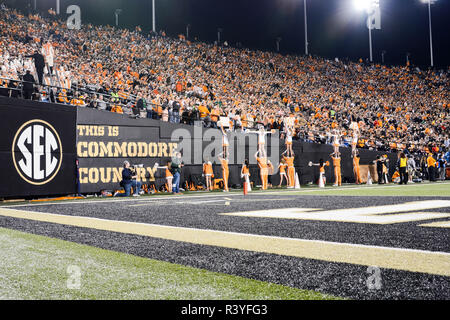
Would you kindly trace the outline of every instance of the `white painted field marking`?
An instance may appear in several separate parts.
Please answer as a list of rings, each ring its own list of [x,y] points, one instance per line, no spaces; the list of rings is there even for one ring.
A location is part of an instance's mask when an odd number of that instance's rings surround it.
[[[417,212],[413,213],[399,213],[402,212],[410,212],[415,211],[450,207],[450,200],[428,200],[424,201],[410,202],[401,204],[356,208],[309,212],[318,209],[298,208],[292,208],[252,211],[246,212],[224,213],[221,215],[251,217],[289,219],[312,220],[340,222],[365,223],[374,224],[387,224],[425,220],[450,217],[450,213]]]
[[[446,228],[450,228],[450,221],[440,221],[438,222],[433,222],[419,225],[419,226],[424,227],[431,227]]]
[[[433,274],[446,276],[450,276],[450,253],[401,248],[396,248],[316,240],[312,240],[230,232],[225,231],[179,227],[103,219],[88,217],[73,216],[0,208],[0,216],[72,226],[84,228],[138,235],[188,243],[265,253],[334,262],[346,263],[407,271]]]
[[[340,188],[326,188],[322,189],[314,188],[298,190],[293,190],[254,192],[249,193],[248,196],[259,196],[282,195],[300,195],[304,193],[312,193],[310,192],[318,193],[331,191],[360,190],[384,189],[391,188],[410,188],[424,186],[429,184],[409,184],[405,186],[392,185],[376,186],[367,187],[369,186],[363,185],[358,187],[348,186],[344,186]],[[109,198],[93,200],[84,200],[66,201],[56,202],[40,203],[14,204],[0,207],[7,208],[38,206],[71,205],[72,204],[96,204],[120,202],[132,202],[136,203],[145,202],[149,202],[157,200],[165,200],[174,199],[169,195],[164,196],[136,198],[125,199],[115,198]],[[177,199],[211,198],[214,197],[238,197],[242,196],[242,191],[238,190],[225,194],[214,194],[192,195],[177,196]],[[443,182],[435,185],[450,185],[450,182]],[[373,197],[377,197],[375,194]]]
[[[155,204],[155,203],[159,204],[170,205],[187,204],[196,205],[202,204],[215,205],[223,205],[223,202],[229,203],[232,201],[234,202],[232,203],[253,202],[272,201],[270,202],[279,201],[291,201],[296,199],[294,198],[285,198],[263,199],[237,199],[233,200],[228,198],[222,199],[210,200],[180,201],[169,200],[165,201],[152,201],[141,203],[128,205],[131,207],[135,207],[150,206]],[[314,208],[310,210],[315,210]]]

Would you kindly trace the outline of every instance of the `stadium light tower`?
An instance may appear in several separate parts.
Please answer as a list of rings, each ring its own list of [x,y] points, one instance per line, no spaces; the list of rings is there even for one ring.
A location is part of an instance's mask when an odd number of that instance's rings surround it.
[[[218,45],[220,45],[221,39],[221,33],[223,32],[223,28],[219,28],[217,29],[218,35]]]
[[[116,9],[115,12],[116,23],[116,27],[118,27],[119,23],[119,16],[122,12],[122,9]]]
[[[56,0],[56,12],[59,16],[60,12],[60,0]]]
[[[152,30],[155,34],[156,32],[156,13],[155,0],[152,0]]]
[[[281,37],[277,37],[276,40],[276,44],[277,52],[281,51],[280,50],[280,43],[282,39]]]
[[[308,44],[307,27],[307,11],[306,0],[304,0],[304,20],[305,28],[304,26],[305,32],[305,54],[307,57],[308,53]]]
[[[373,62],[372,45],[372,29],[378,29],[382,28],[379,25],[379,0],[353,0],[356,10],[361,11],[366,11],[368,17],[367,22],[367,26],[369,30],[369,44],[370,58],[370,62]],[[374,19],[378,21],[374,25],[373,21]],[[378,19],[376,18],[378,13]]]
[[[428,8],[429,24],[429,30],[430,48],[430,64],[432,68],[434,66],[433,55],[433,51],[432,34],[432,30],[431,11],[431,4],[435,3],[437,1],[435,0],[421,0],[422,3],[428,4]]]
[[[386,53],[386,52],[384,49],[381,53],[382,59],[382,64],[384,64],[385,60],[384,58]]]
[[[186,29],[186,37],[187,41],[189,38],[189,33],[191,26],[190,24],[187,24]]]

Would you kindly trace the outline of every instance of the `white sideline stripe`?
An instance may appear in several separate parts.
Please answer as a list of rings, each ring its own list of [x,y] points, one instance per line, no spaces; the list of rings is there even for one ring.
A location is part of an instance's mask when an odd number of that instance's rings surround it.
[[[423,201],[419,201],[380,206],[362,207],[319,211],[305,208],[287,208],[263,210],[224,213],[220,215],[247,217],[289,219],[324,221],[377,224],[388,224],[445,218],[450,218],[450,213],[444,212],[440,213],[432,212],[417,212],[415,211],[445,208],[450,208],[450,200],[427,200]]]
[[[419,226],[423,227],[427,227],[444,228],[450,228],[450,221],[440,221],[438,222],[433,222],[419,225]]]
[[[0,208],[0,215],[8,217],[100,230],[145,236],[200,245],[220,247],[288,256],[334,262],[368,266],[376,266],[383,268],[450,276],[450,253],[403,248],[394,248],[377,246],[293,238],[204,229],[198,229],[183,227],[177,227],[126,221],[121,221],[88,217],[73,216]]]
[[[424,183],[426,184],[410,184],[401,186],[395,185],[372,186],[370,187],[363,185],[356,187],[349,187],[345,186],[337,188],[338,187],[329,187],[322,189],[316,188],[297,190],[271,191],[259,192],[251,192],[246,196],[283,195],[295,195],[303,193],[335,191],[355,190],[362,189],[381,189],[394,188],[417,187],[427,185],[431,185],[433,184]],[[9,205],[0,206],[0,208],[29,207],[27,206],[44,206],[59,205],[80,204],[104,203],[119,202],[150,202],[156,200],[173,199],[171,195],[167,195],[163,197],[148,198],[112,199],[84,200],[54,202],[42,203],[32,203],[16,205],[13,204]],[[175,196],[179,199],[209,198],[218,197],[234,197],[243,195],[243,191],[232,191],[225,194],[220,194],[188,195]],[[442,182],[432,185],[446,185],[450,184],[450,182]],[[351,196],[350,194],[345,196]],[[389,197],[388,195],[383,197]]]
[[[169,199],[166,201],[151,201],[140,204],[132,204],[128,206],[133,207],[149,206],[155,204],[173,205],[184,204],[188,204],[195,205],[208,203],[218,205],[225,205],[221,202],[228,202],[232,201],[233,203],[248,202],[272,201],[291,201],[296,199],[292,198],[285,199],[287,198],[279,199],[281,198],[267,199],[238,199],[234,200],[227,198],[222,199],[211,200],[201,201],[174,201],[173,199]],[[318,210],[316,209],[309,209],[312,210]]]

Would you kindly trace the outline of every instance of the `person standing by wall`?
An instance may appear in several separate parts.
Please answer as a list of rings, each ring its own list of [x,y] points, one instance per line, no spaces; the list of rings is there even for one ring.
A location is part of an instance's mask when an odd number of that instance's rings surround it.
[[[168,160],[166,164],[166,166],[162,166],[156,165],[155,168],[158,169],[165,169],[165,175],[167,188],[166,188],[168,193],[172,193],[173,181],[173,175],[171,172],[171,168],[172,160]]]
[[[34,54],[25,56],[27,58],[33,58],[34,60],[36,71],[38,76],[39,84],[43,85],[43,77],[45,65],[45,59],[43,55],[41,54],[36,50]]]
[[[407,162],[408,172],[408,182],[413,182],[413,176],[416,170],[416,164],[414,159],[412,155],[408,158]]]
[[[286,184],[287,186],[289,185],[289,181],[287,176],[286,174],[286,170],[287,166],[286,162],[284,158],[283,157],[278,167],[279,168],[280,178],[280,182],[278,186],[280,189],[282,185],[284,179],[286,180]]]
[[[356,150],[353,156],[353,166],[355,178],[356,184],[361,184],[360,166],[360,157],[358,151]]]
[[[181,170],[184,165],[184,163],[182,160],[182,156],[180,152],[177,152],[173,158],[172,157],[171,172],[173,175],[173,190],[172,190],[174,195],[178,195],[182,194],[179,189],[181,174]]]
[[[212,182],[213,172],[213,168],[212,163],[208,160],[210,159],[206,159],[205,163],[203,165],[203,174],[205,178],[206,184],[206,191],[212,191],[213,189]]]
[[[241,174],[241,178],[245,179],[244,180],[243,184],[248,184],[247,187],[250,187],[250,177],[249,164],[249,160],[247,159],[245,159],[243,166],[242,164]]]
[[[294,188],[295,186],[295,169],[294,165],[295,157],[288,157],[283,154],[283,158],[282,158],[285,162],[287,166],[288,187],[289,188]]]
[[[268,184],[268,174],[269,170],[268,167],[267,158],[262,156],[257,157],[259,156],[257,155],[261,153],[258,150],[255,155],[255,158],[258,164],[258,166],[260,170],[260,176],[262,184],[262,190],[267,190]]]
[[[436,181],[435,177],[436,165],[436,161],[434,158],[432,153],[431,152],[428,154],[427,161],[428,168],[429,180],[430,182],[434,182]]]
[[[335,178],[335,182],[333,186],[340,186],[342,185],[341,166],[341,160],[340,153],[339,151],[331,154],[331,157],[333,162]]]
[[[447,161],[445,160],[444,153],[441,153],[441,154],[438,160],[438,166],[439,180],[444,181],[445,181],[446,177],[446,167]]]
[[[271,188],[273,187],[272,178],[272,177],[274,173],[274,167],[270,160],[267,161],[268,175],[268,187]]]
[[[400,181],[399,185],[404,184],[406,185],[408,182],[407,159],[408,160],[404,153],[402,151],[399,156],[399,160],[398,164],[400,177]]]
[[[376,168],[378,177],[378,184],[383,184],[383,165],[382,156],[378,156],[376,160],[373,162],[376,164]]]
[[[229,192],[228,184],[229,176],[229,172],[228,159],[224,157],[223,159],[221,156],[223,154],[219,154],[218,159],[220,160],[222,169],[222,174],[224,186],[224,192]]]
[[[23,77],[23,82],[24,80],[23,87],[23,97],[28,100],[32,99],[32,97],[34,90],[34,86],[35,80],[34,78],[31,74],[29,70],[27,70],[25,75]]]

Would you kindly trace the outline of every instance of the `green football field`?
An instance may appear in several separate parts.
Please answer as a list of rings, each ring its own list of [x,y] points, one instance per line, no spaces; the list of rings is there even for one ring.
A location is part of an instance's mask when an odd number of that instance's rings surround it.
[[[351,185],[339,187],[334,187],[328,186],[324,189],[320,189],[316,187],[304,187],[296,192],[300,195],[327,195],[350,196],[419,196],[441,196],[450,197],[450,182],[437,182],[435,183],[416,183],[405,185],[396,185],[396,184],[380,185],[376,184],[355,186],[357,185]]]
[[[0,252],[2,263],[0,263],[0,299],[114,299],[133,299],[204,300],[214,300],[218,299],[235,300],[272,300],[276,299],[297,300],[338,299],[333,296],[310,291],[223,274],[135,256],[41,236],[0,228]]]
[[[329,186],[323,189],[313,186],[302,186],[300,190],[274,189],[266,191],[255,190],[246,197],[242,197],[242,190],[234,190],[230,193],[187,192],[185,196],[167,196],[163,194],[126,199],[98,198],[37,203],[2,203],[3,216],[0,220],[0,299],[88,299],[215,300],[321,300],[350,298],[383,299],[396,296],[398,287],[407,284],[403,298],[414,297],[416,276],[435,277],[436,285],[432,294],[439,298],[446,297],[445,278],[430,274],[405,273],[384,269],[383,273],[389,273],[382,291],[367,290],[364,285],[369,262],[362,261],[355,251],[348,264],[341,264],[344,272],[334,278],[334,259],[323,258],[322,269],[310,266],[308,259],[295,260],[293,265],[301,271],[293,271],[309,275],[292,287],[290,279],[284,283],[268,279],[263,273],[267,271],[267,277],[277,278],[275,271],[270,270],[266,262],[282,260],[280,255],[261,256],[257,250],[250,260],[245,254],[245,247],[240,251],[227,252],[215,245],[205,246],[212,261],[223,254],[239,255],[236,261],[260,268],[262,276],[236,276],[224,268],[217,272],[197,265],[191,266],[184,264],[184,244],[172,242],[168,248],[177,260],[168,260],[162,256],[145,257],[156,248],[142,248],[138,238],[127,243],[121,237],[118,241],[125,249],[117,251],[102,249],[102,243],[92,242],[94,246],[83,244],[83,240],[93,232],[94,227],[64,228],[65,222],[53,222],[50,226],[30,217],[20,218],[8,217],[8,209],[48,213],[49,218],[56,214],[106,218],[125,223],[142,219],[142,223],[193,227],[203,231],[218,220],[223,220],[225,226],[217,229],[228,231],[229,222],[236,224],[231,231],[272,235],[277,227],[282,235],[287,228],[292,228],[293,236],[301,238],[311,233],[312,240],[321,239],[358,246],[364,238],[369,245],[384,246],[429,250],[420,243],[430,238],[430,245],[442,243],[433,251],[447,251],[445,239],[448,228],[443,220],[448,209],[441,209],[440,228],[421,227],[426,222],[389,225],[370,225],[329,222],[314,222],[321,227],[316,227],[307,221],[300,221],[230,217],[219,215],[224,212],[240,212],[254,210],[276,210],[284,207],[284,202],[291,201],[292,205],[286,207],[321,207],[328,201],[335,202],[335,196],[344,196],[335,209],[352,208],[354,204],[367,206],[392,204],[414,201],[441,201],[443,208],[448,207],[446,198],[450,196],[450,182],[405,185],[347,185],[338,188]],[[310,278],[319,277],[314,286],[302,286]],[[426,284],[421,284],[419,292],[430,292]],[[195,258],[200,247],[192,247],[191,255]],[[128,216],[119,216],[123,210],[130,210]],[[373,237],[380,232],[384,232],[384,238]],[[415,233],[423,235],[411,238],[407,235]],[[342,285],[335,279],[347,279]],[[244,230],[241,224],[249,221]],[[201,262],[206,258],[198,253]],[[269,266],[275,270],[277,262]],[[351,282],[351,293],[346,291],[349,286]],[[104,231],[115,233],[105,227]]]

